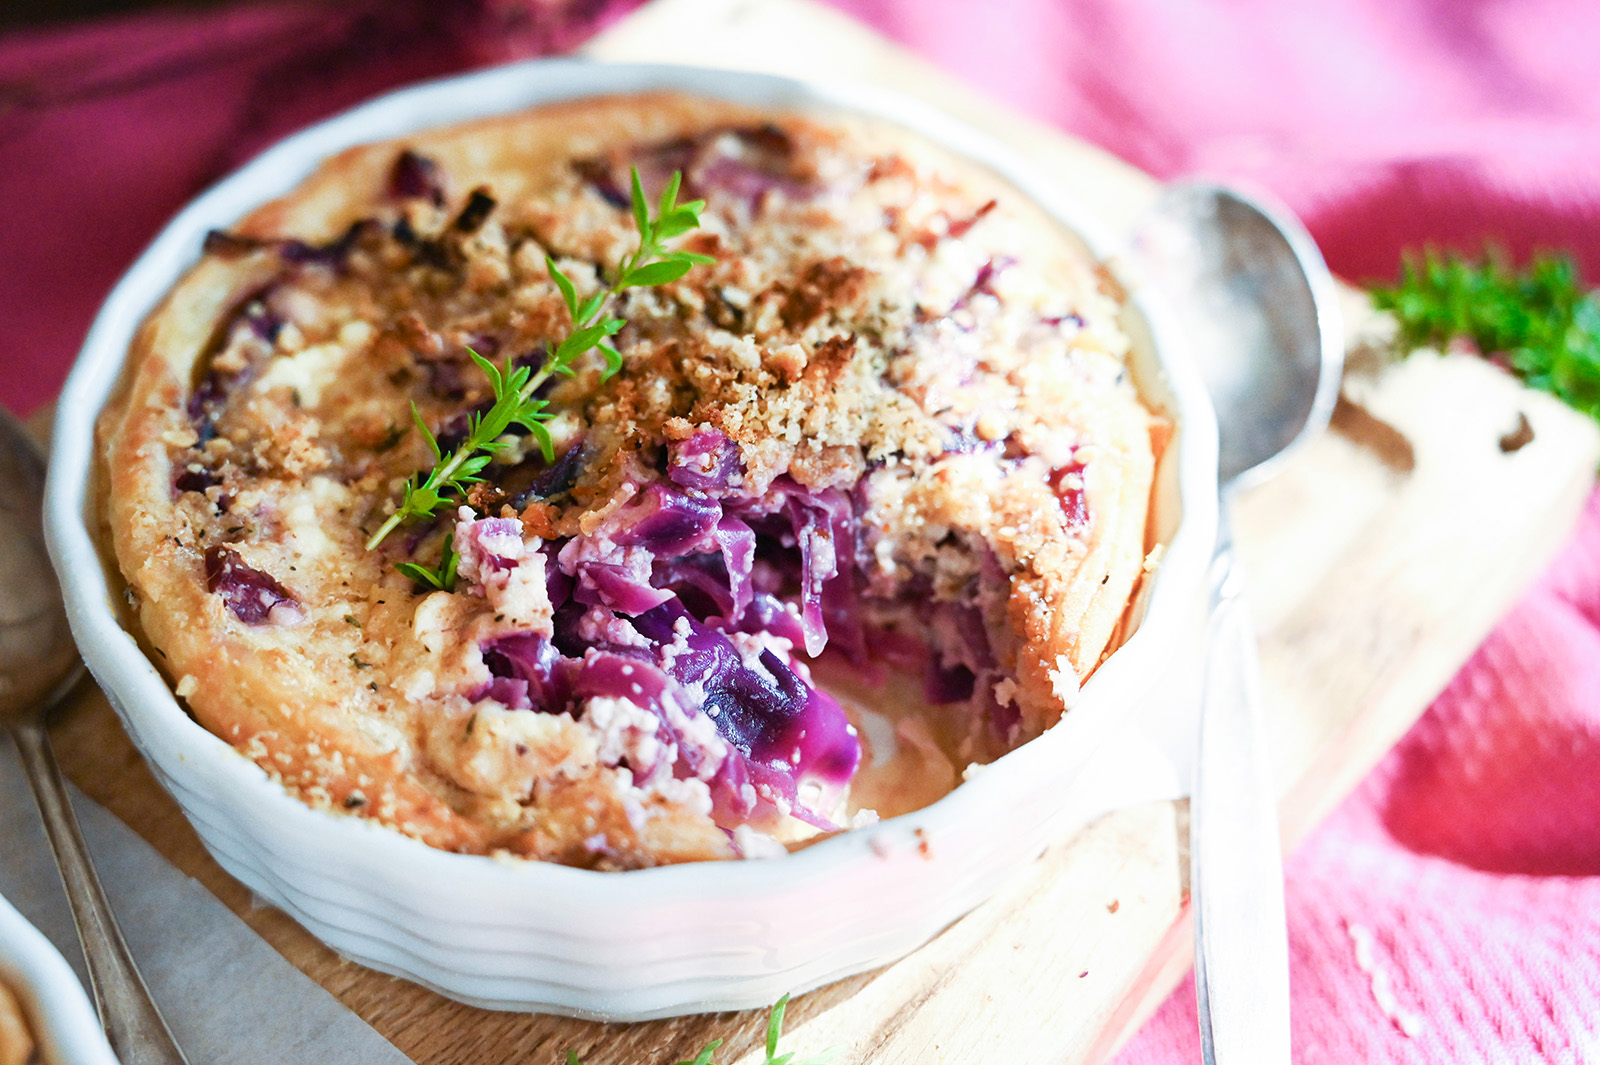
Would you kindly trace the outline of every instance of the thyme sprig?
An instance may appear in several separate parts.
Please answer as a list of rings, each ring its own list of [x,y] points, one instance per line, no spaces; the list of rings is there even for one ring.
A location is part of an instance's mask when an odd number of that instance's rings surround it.
[[[816,1057],[796,1059],[793,1052],[777,1053],[785,1012],[790,999],[786,993],[771,1007],[765,1041],[766,1058],[760,1065],[828,1065],[840,1054],[840,1047],[829,1048]],[[678,1061],[675,1065],[716,1065],[712,1056],[723,1044],[723,1039],[715,1039],[708,1043],[693,1060]],[[565,1065],[584,1065],[574,1051],[567,1050]]]
[[[417,563],[411,562],[396,563],[396,568],[402,573],[412,578],[418,585],[448,592],[454,592],[458,574],[459,558],[454,548],[454,536],[447,534],[443,543],[440,564],[436,570],[431,570]]]
[[[1399,339],[1406,349],[1427,345],[1443,347],[1453,340],[1466,339],[1482,354],[1503,363],[1530,387],[1551,393],[1600,423],[1600,295],[1583,288],[1571,258],[1547,254],[1534,256],[1524,271],[1514,270],[1501,253],[1491,248],[1480,262],[1432,250],[1405,256],[1401,281],[1394,287],[1374,287],[1371,296],[1376,307],[1393,313],[1399,325]]]
[[[546,346],[545,358],[537,370],[509,362],[503,370],[469,348],[469,355],[489,379],[495,401],[488,411],[471,415],[465,440],[447,454],[412,403],[412,417],[436,460],[427,475],[407,481],[397,508],[367,541],[366,549],[373,550],[392,532],[408,520],[431,517],[450,503],[461,500],[495,456],[511,445],[503,436],[514,425],[521,425],[535,439],[547,463],[554,461],[553,441],[545,424],[553,415],[547,400],[535,394],[553,376],[574,376],[579,358],[595,349],[603,356],[602,383],[622,368],[622,356],[610,341],[626,324],[622,318],[604,313],[608,303],[628,288],[660,286],[680,279],[696,265],[715,262],[713,258],[681,249],[667,250],[664,243],[697,228],[704,201],[676,202],[682,176],[674,171],[662,193],[653,219],[638,170],[633,168],[631,184],[632,212],[640,238],[637,250],[619,260],[611,283],[580,302],[575,285],[548,254],[545,262],[569,312],[573,328],[558,344]],[[443,587],[447,577],[453,585],[453,574],[443,562],[437,572],[412,564],[401,564],[407,574],[431,587]]]
[[[784,994],[771,1009],[765,1043],[766,1060],[762,1065],[826,1065],[839,1055],[839,1047],[827,1048],[815,1057],[797,1060],[793,1051],[779,1055],[777,1049],[787,1005],[790,999],[790,995]]]

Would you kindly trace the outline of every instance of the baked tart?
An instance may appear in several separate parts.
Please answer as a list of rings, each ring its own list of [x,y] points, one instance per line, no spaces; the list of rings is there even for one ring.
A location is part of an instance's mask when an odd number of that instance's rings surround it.
[[[1036,736],[1070,710],[1082,682],[1112,648],[1148,561],[1146,523],[1155,454],[1166,428],[1129,381],[1119,291],[1070,233],[985,171],[882,122],[827,114],[773,113],[670,93],[570,102],[354,149],[334,157],[292,193],[208,238],[202,258],[141,328],[123,395],[101,420],[111,536],[143,637],[193,716],[311,805],[376,820],[436,847],[610,869],[767,854],[938,798],[965,772]],[[400,521],[432,469],[470,445],[496,407],[496,378],[532,381],[576,327],[575,310],[606,303],[618,326],[561,372],[537,378],[538,424],[510,424],[425,515]],[[669,184],[696,201],[697,223],[667,241],[694,264],[613,292],[642,235],[634,178],[652,205]]]

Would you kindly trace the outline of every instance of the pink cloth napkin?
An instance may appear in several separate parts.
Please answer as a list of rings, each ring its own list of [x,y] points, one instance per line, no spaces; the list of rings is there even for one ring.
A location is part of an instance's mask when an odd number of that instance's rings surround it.
[[[840,0],[836,3],[1012,105],[1094,141],[1165,178],[1196,170],[1267,186],[1304,217],[1336,271],[1355,280],[1395,276],[1400,249],[1427,241],[1474,251],[1490,238],[1520,257],[1536,246],[1572,249],[1591,280],[1600,278],[1600,7],[1583,0],[1330,0],[1321,3],[1197,0]],[[1307,1062],[1600,1062],[1600,492],[1568,547],[1379,769],[1288,862],[1296,1060]],[[0,330],[6,344],[0,402],[24,411],[52,397],[104,292],[166,218],[193,194],[281,134],[396,84],[506,58],[566,48],[632,5],[628,0],[487,0],[457,5],[385,0],[338,6],[293,0],[201,13],[160,14],[0,37]],[[1192,983],[1177,991],[1119,1057],[1119,1065],[1198,1061]]]

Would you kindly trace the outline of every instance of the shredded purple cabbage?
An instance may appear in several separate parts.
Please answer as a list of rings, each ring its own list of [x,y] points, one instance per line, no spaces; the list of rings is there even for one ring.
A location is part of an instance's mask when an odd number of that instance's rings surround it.
[[[707,544],[721,517],[722,509],[718,502],[706,495],[680,491],[660,482],[646,488],[639,500],[616,514],[613,519],[618,528],[612,539],[624,547],[643,547],[656,555],[677,556],[700,549]]]
[[[971,698],[975,690],[976,676],[970,669],[962,665],[946,666],[936,660],[930,663],[924,686],[924,695],[931,704],[944,704],[965,701]]]
[[[670,602],[632,620],[635,628],[662,649],[665,671],[683,690],[699,695],[699,703],[737,755],[761,799],[779,799],[793,808],[801,779],[817,782],[834,801],[852,776],[860,758],[860,745],[840,706],[829,696],[805,684],[788,664],[770,650],[761,651],[754,665],[746,660],[726,634],[692,618],[680,605]],[[746,816],[755,809],[750,795],[737,795],[728,779],[713,781],[713,799]],[[811,812],[826,816],[826,808]]]
[[[1054,489],[1065,516],[1067,530],[1077,532],[1087,529],[1091,523],[1087,498],[1082,480],[1084,466],[1075,459],[1070,464],[1053,472],[1050,478],[1050,485]]]
[[[381,228],[375,219],[368,218],[354,221],[339,238],[325,243],[310,243],[296,239],[261,238],[242,235],[220,230],[210,230],[204,238],[203,249],[204,254],[225,258],[231,258],[262,249],[275,249],[284,262],[295,265],[318,265],[335,270],[342,270],[355,247]]]
[[[548,638],[535,634],[527,633],[501,637],[484,648],[484,660],[493,678],[488,689],[478,697],[494,698],[514,709],[562,707],[570,697],[575,669]]]
[[[1069,325],[1077,329],[1083,329],[1085,322],[1081,315],[1075,312],[1068,312],[1061,315],[1047,316],[1040,319],[1041,324],[1053,327],[1059,327],[1065,325]]]
[[[926,666],[924,690],[929,701],[938,704],[970,700],[980,683],[991,686],[998,676],[986,629],[980,612],[974,607],[949,603],[939,603],[926,614],[930,636],[934,645]]]
[[[239,620],[251,625],[292,623],[302,617],[299,605],[290,592],[273,577],[244,563],[238,553],[230,548],[218,545],[208,549],[203,557],[208,591],[218,595]]]
[[[182,469],[174,476],[173,485],[175,495],[187,492],[203,493],[206,489],[220,484],[221,480],[216,472],[203,466],[194,465]]]
[[[842,492],[809,493],[786,479],[763,497],[712,493],[668,481],[651,483],[591,535],[544,545],[554,631],[498,638],[482,648],[492,680],[477,694],[513,708],[579,714],[594,697],[625,699],[659,719],[656,738],[668,752],[659,765],[628,765],[638,780],[666,770],[707,781],[717,817],[730,824],[779,810],[823,827],[860,759],[860,745],[839,704],[804,681],[789,653],[827,640],[827,621],[847,613],[827,607],[830,587],[852,596],[853,555],[842,560],[836,546],[849,531],[852,504]],[[521,524],[505,518],[459,521],[455,535],[463,577],[473,580],[518,554]],[[764,580],[773,590],[756,590],[758,535],[751,522],[788,537],[793,570],[768,564]],[[706,435],[706,453],[723,454],[722,440]],[[775,591],[781,586],[802,605],[788,606]]]
[[[275,342],[285,323],[284,319],[273,307],[274,282],[246,292],[235,303],[218,338],[198,362],[197,379],[187,401],[186,412],[202,444],[216,436],[216,423],[233,392],[248,383],[256,376],[257,368],[253,360],[236,373],[222,373],[213,364],[215,355],[236,343],[255,339],[270,345]],[[206,237],[208,250],[216,237],[224,242],[243,239],[214,231]]]
[[[696,195],[719,194],[744,201],[753,208],[769,192],[777,190],[794,199],[806,198],[814,191],[810,183],[793,172],[794,144],[786,133],[773,125],[728,130],[719,136],[710,137],[700,151],[692,175]]]
[[[493,465],[486,472],[487,477],[505,492],[510,505],[520,511],[535,501],[549,501],[565,495],[576,485],[592,455],[580,438],[555,457],[555,462],[546,466],[540,453],[535,449],[523,463],[505,466]]]
[[[739,623],[739,631],[754,633],[765,633],[788,640],[796,648],[803,647],[805,639],[804,628],[797,611],[771,593],[763,591],[754,593],[750,607],[744,612]]]
[[[575,160],[572,165],[581,179],[595,189],[596,193],[611,206],[621,211],[630,208],[630,195],[617,183],[612,167],[602,160],[594,159]]]
[[[442,170],[435,160],[407,148],[398,155],[390,173],[388,190],[391,197],[397,199],[424,199],[441,208],[446,200]]]
[[[713,533],[728,581],[729,602],[724,611],[724,618],[733,619],[741,617],[750,605],[754,595],[752,572],[756,542],[755,535],[746,522],[737,517],[729,516],[721,519]]]
[[[462,578],[480,584],[487,580],[490,574],[517,568],[524,550],[523,531],[521,520],[501,518],[485,518],[458,521],[453,532],[453,547],[458,559],[458,572]]]
[[[737,617],[742,611],[736,608],[734,588],[737,579],[731,576],[723,556],[707,553],[685,556],[674,559],[658,559],[653,563],[650,579],[653,586],[668,590],[697,617]]]
[[[650,743],[624,744],[623,763],[641,784],[664,773],[706,782],[717,822],[726,826],[786,813],[824,828],[861,759],[860,742],[838,702],[811,685],[801,659],[831,646],[859,664],[883,658],[923,672],[928,700],[937,703],[982,699],[1001,734],[1015,726],[1016,707],[998,705],[993,695],[999,675],[982,615],[976,607],[933,603],[930,589],[904,585],[900,605],[915,622],[904,637],[875,619],[870,656],[863,612],[865,548],[857,540],[859,496],[838,489],[810,490],[783,476],[757,496],[745,489],[738,447],[722,433],[704,429],[667,447],[665,479],[649,482],[587,534],[542,544],[552,615],[550,630],[499,637],[482,647],[490,679],[476,695],[518,709],[585,716],[596,699],[625,700],[655,720]],[[459,521],[455,540],[463,577],[476,581],[526,557],[520,522],[504,518]],[[552,483],[569,483],[584,460],[580,443],[535,475]]]
[[[345,268],[350,254],[361,241],[380,225],[373,219],[363,219],[352,223],[340,237],[330,242],[313,244],[293,239],[278,242],[279,253],[286,262],[298,265],[316,265],[337,271]]]
[[[668,443],[667,475],[676,485],[707,492],[725,492],[736,487],[743,472],[738,446],[724,434],[715,430],[700,430],[685,439]]]
[[[637,165],[647,189],[659,189],[674,171],[681,173],[684,196],[739,202],[754,210],[769,192],[779,191],[792,199],[808,199],[818,191],[813,177],[795,170],[795,145],[787,133],[773,125],[712,129],[692,137],[679,137],[642,148],[626,160],[586,159],[573,164],[579,176],[609,204],[622,211],[630,206],[628,167]]]
[[[1000,256],[987,260],[979,269],[971,286],[953,305],[949,313],[954,316],[958,311],[968,308],[974,299],[980,295],[998,297],[993,285],[995,277],[1004,270],[1016,265],[1017,260],[1008,256]]]
[[[799,597],[805,649],[808,655],[817,656],[828,643],[827,616],[838,609],[830,611],[824,601],[830,585],[849,584],[854,570],[851,557],[841,558],[841,552],[850,549],[853,526],[851,505],[844,493],[835,488],[813,493],[790,483],[778,489],[785,497],[784,511],[791,525],[793,538],[800,551],[801,560]]]
[[[593,605],[601,605],[623,614],[634,615],[646,612],[674,599],[672,592],[650,585],[651,570],[647,568],[640,572],[624,563],[591,562],[577,567],[576,584],[573,595],[578,602]]]
[[[988,441],[978,436],[970,425],[962,427],[952,427],[946,439],[945,448],[949,453],[976,454],[998,452],[1005,450],[1003,441]]]

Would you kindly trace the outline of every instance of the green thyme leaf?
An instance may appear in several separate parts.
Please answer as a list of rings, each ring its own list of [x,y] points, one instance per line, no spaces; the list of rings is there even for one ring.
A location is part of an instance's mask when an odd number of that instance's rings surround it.
[[[796,1059],[793,1051],[779,1055],[778,1048],[787,1007],[790,1001],[790,995],[784,994],[773,1006],[770,1011],[765,1043],[766,1059],[761,1065],[829,1065],[840,1052],[840,1048],[832,1047],[811,1058]]]
[[[648,215],[648,203],[645,197],[641,178],[638,169],[634,166],[631,173],[631,202],[637,230],[640,234],[642,241],[648,238],[651,231]]]
[[[645,265],[633,270],[619,282],[619,287],[653,287],[676,281],[685,275],[694,264],[685,260],[669,259]]]
[[[570,314],[575,320],[579,318],[576,290],[572,282],[557,265],[553,257],[547,254],[546,258],[547,270],[550,276],[555,282],[562,295]]]
[[[396,568],[403,574],[412,578],[418,585],[448,592],[454,591],[456,585],[459,560],[454,548],[454,535],[447,535],[442,544],[440,566],[435,570],[430,570],[423,566],[412,562],[397,563]]]
[[[592,349],[603,339],[619,332],[625,323],[622,319],[611,318],[596,324],[582,328],[569,335],[557,349],[551,361],[558,367],[558,372],[570,372],[569,368],[576,357]]]
[[[769,1063],[775,1056],[785,1014],[790,997],[786,992],[771,1008],[766,1036],[766,1050]]]
[[[554,443],[547,427],[540,421],[523,423],[539,445],[543,459],[548,464],[555,462],[554,449]]]
[[[687,232],[698,226],[698,216],[705,206],[705,201],[699,200],[673,207],[670,211],[661,215],[654,224],[653,237],[658,242],[668,240]]]
[[[676,207],[676,198],[681,182],[681,172],[674,171],[663,190],[660,197],[658,212],[658,217],[666,217],[672,214]]]
[[[610,294],[608,291],[598,291],[592,295],[588,301],[572,315],[575,323],[586,324],[592,321]]]
[[[722,1044],[724,1040],[716,1039],[707,1044],[692,1061],[680,1061],[675,1065],[712,1065],[712,1055]]]
[[[411,405],[411,411],[414,423],[416,424],[434,457],[436,462],[442,458],[440,447],[435,436],[428,428],[421,416],[414,401]]]
[[[793,1052],[778,1054],[778,1043],[781,1036],[784,1016],[791,997],[786,993],[771,1008],[766,1032],[765,1047],[766,1055],[762,1065],[829,1065],[842,1050],[836,1047],[825,1050],[820,1055],[804,1059],[796,1059]],[[715,1039],[705,1045],[693,1060],[678,1061],[675,1065],[714,1065],[713,1055],[723,1044],[723,1039]],[[567,1050],[566,1065],[582,1065],[575,1052]]]

